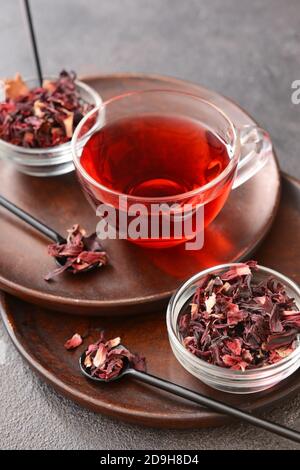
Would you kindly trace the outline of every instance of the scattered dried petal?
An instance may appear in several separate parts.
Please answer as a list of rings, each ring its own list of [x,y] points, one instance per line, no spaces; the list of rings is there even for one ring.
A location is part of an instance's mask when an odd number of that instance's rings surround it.
[[[81,336],[77,333],[75,333],[70,339],[65,342],[64,347],[68,350],[74,349],[81,345],[83,341]]]

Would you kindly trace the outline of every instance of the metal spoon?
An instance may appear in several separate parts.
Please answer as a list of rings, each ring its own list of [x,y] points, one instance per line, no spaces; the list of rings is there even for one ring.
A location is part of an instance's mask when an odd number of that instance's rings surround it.
[[[50,228],[40,221],[23,210],[12,203],[2,196],[0,194],[0,206],[2,206],[25,222],[56,243],[60,244],[64,244],[68,241],[54,230]],[[61,266],[64,266],[66,262],[66,258],[60,258],[56,257],[55,259],[57,264]],[[90,271],[94,269],[98,266],[98,262],[80,271],[81,272],[85,272]],[[71,268],[67,268],[67,270],[71,270]]]
[[[85,357],[85,352],[80,356],[79,363],[81,372],[89,379],[99,383],[108,383],[116,381],[128,376],[141,381],[147,384],[158,388],[211,409],[220,413],[228,415],[264,429],[296,442],[300,444],[300,433],[281,425],[254,416],[237,408],[228,405],[222,402],[205,396],[173,383],[147,373],[136,370],[131,367],[128,361],[119,375],[110,380],[106,380],[90,375],[84,364]],[[116,348],[122,348],[125,346],[120,345]]]

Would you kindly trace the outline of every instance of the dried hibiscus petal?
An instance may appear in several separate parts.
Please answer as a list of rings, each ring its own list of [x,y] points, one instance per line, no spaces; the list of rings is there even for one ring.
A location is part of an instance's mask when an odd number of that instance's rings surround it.
[[[101,367],[105,362],[107,357],[108,350],[107,349],[103,343],[100,343],[97,350],[92,362],[93,366],[97,368]]]
[[[237,356],[227,354],[223,356],[222,355],[222,360],[225,365],[230,368],[234,370],[242,370],[244,371],[248,365],[242,358]]]
[[[75,274],[92,266],[96,266],[100,267],[107,264],[108,260],[106,252],[103,250],[96,233],[88,237],[85,237],[85,231],[77,224],[72,227],[73,228],[68,230],[68,236],[65,244],[52,244],[48,246],[48,254],[53,257],[64,260],[64,265],[50,272],[45,278],[47,281],[67,270],[71,270]]]
[[[77,333],[75,333],[72,337],[65,342],[64,347],[68,350],[74,349],[81,345],[83,341],[81,336]]]
[[[238,323],[243,321],[248,316],[247,312],[241,311],[239,310],[239,306],[236,304],[232,303],[228,303],[227,308],[227,322],[230,326],[238,324]]]
[[[277,362],[292,352],[296,346],[296,338],[300,331],[300,312],[293,299],[288,296],[283,285],[273,278],[256,284],[253,279],[253,273],[257,264],[254,260],[234,266],[219,276],[207,276],[200,282],[190,305],[189,311],[183,311],[178,320],[178,326],[184,347],[198,357],[212,364],[237,370],[259,367]]]
[[[118,337],[105,341],[103,331],[97,343],[91,344],[88,348],[85,353],[84,365],[90,375],[106,380],[110,380],[118,376],[122,371],[124,367],[128,362],[134,368],[141,371],[145,371],[145,359],[137,354],[133,354],[126,348],[120,345],[121,339]]]
[[[240,339],[236,338],[232,340],[226,340],[225,343],[227,347],[231,352],[232,353],[238,356],[242,355],[241,354],[242,348],[242,342]]]

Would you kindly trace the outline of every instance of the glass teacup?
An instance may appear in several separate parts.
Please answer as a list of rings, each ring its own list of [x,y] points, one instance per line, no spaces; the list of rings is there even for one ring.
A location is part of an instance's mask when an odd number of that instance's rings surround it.
[[[231,190],[243,184],[263,167],[272,153],[272,145],[268,133],[253,124],[238,128],[226,114],[214,104],[197,96],[184,92],[168,90],[147,90],[127,93],[113,98],[94,109],[81,120],[73,136],[72,143],[73,159],[80,183],[87,198],[102,220],[98,227],[102,238],[125,238],[142,246],[157,248],[169,247],[195,239],[197,243],[190,243],[189,249],[201,248],[204,227],[211,223],[223,207]]]

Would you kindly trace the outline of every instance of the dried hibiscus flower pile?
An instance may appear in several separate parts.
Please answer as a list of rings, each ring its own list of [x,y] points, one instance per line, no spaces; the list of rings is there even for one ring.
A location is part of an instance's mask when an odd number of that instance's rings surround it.
[[[92,376],[100,378],[104,380],[110,380],[118,376],[129,362],[130,366],[141,371],[145,371],[145,358],[142,357],[136,354],[131,353],[128,349],[121,345],[121,339],[118,337],[105,341],[103,332],[102,332],[99,340],[94,344],[90,344],[85,354],[84,365],[88,373]]]
[[[68,269],[70,271],[75,274],[87,269],[92,266],[96,266],[100,267],[108,263],[108,258],[100,243],[96,233],[95,233],[86,238],[86,232],[76,223],[68,232],[66,243],[60,244],[56,243],[48,246],[48,254],[59,260],[62,260],[64,264],[51,272],[45,277],[47,281]]]
[[[212,364],[231,369],[242,370],[260,367],[276,363],[291,353],[296,348],[296,338],[300,331],[300,312],[293,299],[288,296],[283,285],[271,277],[263,282],[255,283],[253,277],[253,272],[256,268],[256,262],[251,261],[233,267],[219,276],[211,275],[202,280],[193,298],[190,311],[181,315],[179,319],[179,330],[182,337],[182,341],[186,349],[198,357]]]
[[[0,138],[12,144],[29,148],[47,148],[68,142],[72,137],[74,129],[82,118],[93,106],[82,99],[76,87],[75,81],[76,77],[75,73],[62,71],[56,81],[44,80],[43,86],[29,89],[18,73],[14,79],[4,81],[6,100],[0,104]]]

